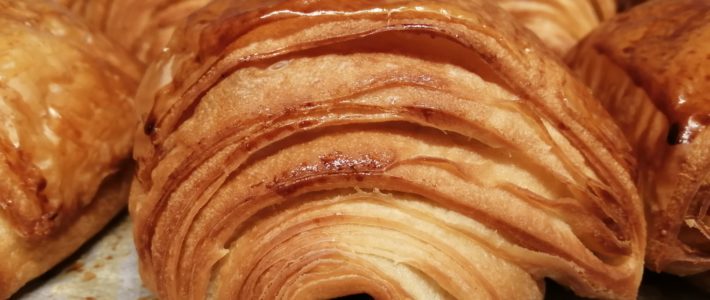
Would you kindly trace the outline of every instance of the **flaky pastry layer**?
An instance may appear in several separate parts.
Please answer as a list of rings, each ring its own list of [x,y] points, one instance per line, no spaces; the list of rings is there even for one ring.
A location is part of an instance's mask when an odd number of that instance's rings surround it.
[[[710,17],[710,2],[698,0],[653,1],[639,6],[613,19],[599,28],[569,53],[567,60],[570,65],[591,88],[622,129],[633,147],[639,162],[637,182],[649,215],[649,248],[647,254],[648,267],[657,271],[666,271],[682,275],[694,274],[710,270],[710,192],[710,130],[706,130],[710,122]]]
[[[592,96],[527,30],[515,24],[509,14],[487,1],[214,1],[180,26],[161,60],[151,66],[139,89],[142,123],[134,153],[139,165],[129,207],[135,222],[135,236],[144,282],[164,299],[313,299],[367,293],[379,299],[542,299],[545,277],[553,278],[585,296],[634,299],[641,275],[645,243],[645,227],[641,205],[628,171],[634,163],[622,133]]]
[[[137,63],[102,36],[91,32],[60,6],[48,1],[30,1],[0,0],[0,241],[0,298],[5,298],[27,281],[47,270],[67,256],[95,233],[115,215],[126,202],[129,176],[123,176],[121,182],[108,183],[108,179],[127,167],[133,141],[133,132],[138,120],[133,99],[140,71]],[[116,195],[106,195],[108,189]]]

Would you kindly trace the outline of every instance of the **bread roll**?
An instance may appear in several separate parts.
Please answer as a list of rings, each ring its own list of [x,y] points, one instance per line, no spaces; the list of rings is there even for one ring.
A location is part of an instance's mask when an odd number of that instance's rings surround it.
[[[647,257],[648,267],[657,271],[665,271],[681,275],[695,274],[710,270],[710,216],[707,211],[710,206],[710,132],[707,128],[710,122],[710,2],[699,0],[661,0],[647,2],[613,19],[596,30],[568,55],[570,65],[592,89],[620,126],[634,149],[639,163],[637,181],[649,215],[649,237]]]
[[[29,280],[44,272],[74,251],[113,217],[126,204],[130,174],[120,171],[126,167],[133,140],[133,132],[137,122],[133,98],[140,71],[137,64],[101,36],[93,34],[58,5],[45,1],[0,0],[0,257],[0,298],[6,298]]]
[[[634,300],[641,276],[645,243],[645,226],[641,204],[628,171],[634,163],[622,133],[588,91],[528,32],[491,1],[363,1],[297,1],[214,1],[177,28],[168,53],[148,69],[138,93],[143,126],[138,135],[134,153],[140,169],[132,188],[130,204],[143,280],[162,299],[322,299],[364,293],[379,299],[543,299],[545,278],[552,278],[583,296]]]

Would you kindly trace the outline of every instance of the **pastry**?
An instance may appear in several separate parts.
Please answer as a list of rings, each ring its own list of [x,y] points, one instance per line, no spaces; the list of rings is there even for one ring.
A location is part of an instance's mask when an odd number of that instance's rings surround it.
[[[710,216],[707,211],[710,204],[710,130],[706,130],[710,122],[710,2],[701,0],[658,0],[642,4],[613,19],[596,30],[567,55],[569,64],[594,91],[596,95],[621,127],[634,150],[638,161],[637,182],[648,213],[649,227],[647,266],[653,270],[685,275],[695,274],[710,270]]]
[[[141,71],[132,59],[99,35],[91,33],[62,7],[47,1],[0,0],[0,257],[0,299],[6,298],[29,280],[44,272],[70,254],[95,233],[126,205],[131,175],[125,170],[131,149],[134,129],[137,124],[133,96]]]
[[[172,34],[176,23],[183,20],[191,13],[206,4],[210,0],[123,0],[119,1],[107,0],[55,0],[70,8],[73,12],[85,18],[91,28],[100,32],[113,39],[126,48],[143,62],[149,62],[156,58],[163,50]]]
[[[551,278],[583,296],[634,300],[641,276],[645,244],[645,227],[642,206],[628,170],[635,166],[622,133],[591,94],[534,36],[491,1],[368,1],[305,0],[299,1],[213,1],[176,28],[169,51],[148,69],[137,96],[142,127],[137,135],[134,153],[138,166],[129,204],[144,283],[162,299],[323,299],[365,293],[377,299],[543,299],[545,278]]]
[[[516,19],[538,35],[545,43],[549,47],[559,55],[563,55],[569,49],[604,20],[614,16],[617,10],[617,0],[502,0],[496,2],[512,14]]]

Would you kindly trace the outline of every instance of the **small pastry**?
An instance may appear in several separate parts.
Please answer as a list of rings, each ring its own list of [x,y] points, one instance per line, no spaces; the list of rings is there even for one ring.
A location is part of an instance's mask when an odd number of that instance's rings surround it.
[[[635,152],[638,161],[637,182],[648,213],[649,233],[647,266],[653,270],[683,275],[696,274],[710,270],[710,149],[710,67],[710,2],[702,0],[657,0],[642,4],[614,18],[600,27],[569,53],[567,60],[570,65],[591,88],[624,132]]]
[[[27,282],[46,271],[66,257],[97,232],[125,206],[131,176],[128,170],[134,129],[137,124],[133,96],[141,71],[137,63],[102,36],[90,32],[61,6],[47,1],[0,0],[0,257],[0,299],[6,298]]]

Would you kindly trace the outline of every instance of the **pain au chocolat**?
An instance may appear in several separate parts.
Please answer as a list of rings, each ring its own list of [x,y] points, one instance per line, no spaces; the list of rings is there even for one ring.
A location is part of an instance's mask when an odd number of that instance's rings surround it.
[[[138,134],[134,155],[140,167],[132,188],[129,208],[135,223],[134,231],[144,283],[162,299],[321,299],[367,293],[377,299],[542,299],[545,278],[551,278],[583,296],[634,300],[641,276],[645,244],[645,226],[641,203],[628,170],[634,163],[623,135],[589,91],[531,34],[491,1],[317,1],[214,1],[178,27],[165,55],[148,70],[137,95],[143,127]]]
[[[710,206],[710,130],[706,129],[710,122],[710,2],[691,0],[648,1],[615,18],[595,31],[569,54],[568,59],[571,66],[592,89],[620,126],[634,149],[639,163],[637,182],[649,216],[649,237],[647,257],[648,266],[653,270],[688,275],[710,270],[710,216],[707,211]]]
[[[6,298],[28,281],[46,271],[71,253],[98,231],[126,205],[131,175],[124,169],[129,158],[137,119],[133,99],[140,72],[137,64],[101,36],[91,33],[62,7],[47,1],[0,0],[0,258],[0,299]]]

